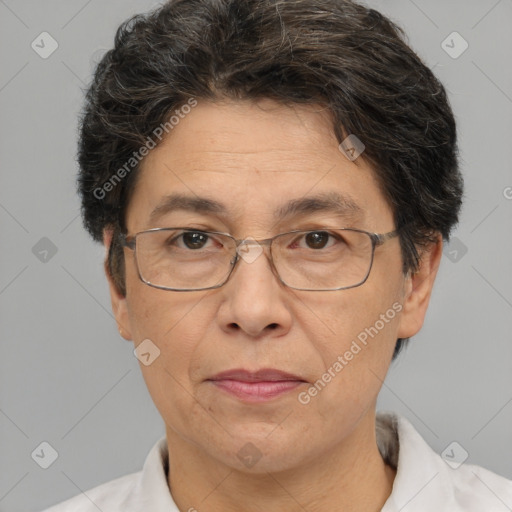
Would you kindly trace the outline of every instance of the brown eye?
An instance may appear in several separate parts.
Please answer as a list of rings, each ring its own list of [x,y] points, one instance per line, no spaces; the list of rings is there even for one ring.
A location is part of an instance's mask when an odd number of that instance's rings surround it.
[[[318,231],[316,232],[312,232],[308,233],[305,237],[307,246],[313,249],[321,249],[325,247],[328,242],[330,235],[326,232]]]
[[[199,250],[204,248],[209,249],[213,248],[208,246],[208,242],[212,242],[215,240],[206,233],[198,231],[178,231],[175,232],[165,240],[165,245],[169,248],[175,248],[185,250]]]
[[[201,249],[208,240],[208,235],[203,233],[195,232],[186,232],[181,235],[183,242],[187,248],[192,249]]]

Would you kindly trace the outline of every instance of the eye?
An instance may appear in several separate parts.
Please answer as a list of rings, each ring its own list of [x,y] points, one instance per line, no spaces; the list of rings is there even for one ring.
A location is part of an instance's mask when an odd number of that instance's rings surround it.
[[[335,239],[341,240],[340,237],[333,234],[327,231],[312,231],[303,235],[300,240],[305,242],[307,248],[317,250],[323,249],[331,247],[334,243]],[[331,238],[332,243],[329,244]]]
[[[167,240],[166,245],[175,245],[181,249],[189,249],[194,250],[203,249],[208,242],[215,240],[206,233],[197,231],[187,231],[175,236],[171,237]]]
[[[187,232],[182,235],[182,239],[187,248],[194,249],[203,248],[207,242],[209,238],[207,234],[196,232]]]

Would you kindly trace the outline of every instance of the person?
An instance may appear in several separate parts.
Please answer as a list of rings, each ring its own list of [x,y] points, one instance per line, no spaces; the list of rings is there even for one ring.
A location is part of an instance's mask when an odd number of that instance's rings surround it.
[[[105,264],[114,314],[122,337],[133,343],[148,390],[165,423],[166,433],[152,448],[142,470],[101,485],[48,509],[52,512],[280,511],[499,511],[512,507],[512,482],[485,469],[467,464],[450,465],[431,449],[404,417],[376,411],[376,399],[392,361],[423,324],[444,244],[457,222],[462,198],[455,120],[443,85],[407,44],[402,29],[378,12],[350,0],[171,0],[149,13],[134,16],[118,27],[114,47],[99,61],[86,96],[79,137],[79,183],[85,227],[108,250]]]

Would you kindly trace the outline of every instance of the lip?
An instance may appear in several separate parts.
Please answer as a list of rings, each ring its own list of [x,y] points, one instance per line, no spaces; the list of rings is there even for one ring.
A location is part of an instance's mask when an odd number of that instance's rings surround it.
[[[263,369],[253,372],[243,369],[234,369],[219,373],[207,380],[211,382],[218,388],[237,398],[242,401],[249,402],[262,402],[270,400],[291,391],[307,381],[298,376],[280,370],[272,369]]]
[[[290,373],[275,369],[265,368],[254,372],[244,369],[234,369],[221,372],[210,378],[208,380],[218,381],[227,379],[245,382],[266,382],[289,381],[299,381],[306,382],[301,377]]]

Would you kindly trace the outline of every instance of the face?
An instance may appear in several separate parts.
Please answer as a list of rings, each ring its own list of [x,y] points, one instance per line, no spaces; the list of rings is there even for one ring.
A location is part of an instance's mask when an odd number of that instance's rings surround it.
[[[369,279],[359,287],[336,291],[301,291],[286,287],[273,272],[266,251],[250,263],[241,258],[225,286],[211,290],[181,292],[161,290],[146,285],[139,279],[133,251],[125,248],[127,296],[121,296],[111,282],[113,308],[126,340],[131,338],[136,346],[148,338],[161,352],[150,365],[140,365],[150,393],[165,422],[169,443],[188,447],[202,457],[245,471],[276,471],[295,467],[338,449],[373,419],[376,398],[390,362],[397,337],[411,337],[421,326],[433,279],[436,256],[426,258],[422,277],[404,276],[398,237],[377,247]],[[238,239],[264,239],[290,230],[349,227],[383,234],[394,229],[393,215],[371,169],[360,157],[353,163],[338,149],[327,114],[310,105],[291,108],[266,100],[255,103],[246,101],[217,103],[200,102],[145,159],[126,214],[129,235],[152,228],[180,226],[229,233]],[[240,368],[252,373],[267,368],[293,374],[296,378],[284,384],[271,383],[258,398],[242,391],[252,385],[210,380],[221,372]],[[334,192],[358,206],[357,211],[314,211],[278,218],[274,215],[286,202]],[[208,212],[161,208],[169,195],[178,193],[192,198],[203,197],[222,204],[224,211]],[[239,457],[251,442],[262,457],[252,469],[245,467]],[[272,394],[280,385],[281,393]]]

